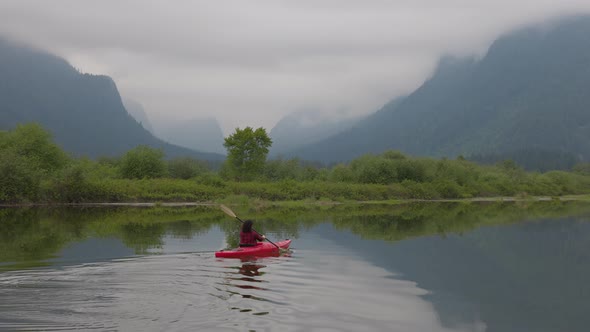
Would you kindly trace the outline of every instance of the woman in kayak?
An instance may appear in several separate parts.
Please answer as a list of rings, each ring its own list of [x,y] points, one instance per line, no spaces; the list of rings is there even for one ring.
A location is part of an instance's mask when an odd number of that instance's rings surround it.
[[[266,236],[261,235],[256,232],[252,230],[253,220],[247,220],[243,223],[240,235],[240,242],[239,247],[246,247],[255,246],[257,243],[257,241],[264,241]]]

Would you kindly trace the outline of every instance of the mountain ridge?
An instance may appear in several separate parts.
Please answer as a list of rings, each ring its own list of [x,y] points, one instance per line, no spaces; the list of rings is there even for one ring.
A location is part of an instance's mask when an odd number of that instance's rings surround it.
[[[331,118],[326,118],[318,112],[311,110],[305,110],[291,113],[281,119],[271,130],[269,135],[273,141],[270,153],[271,156],[278,156],[283,155],[296,148],[322,140],[345,130],[353,126],[360,120],[360,117],[348,117],[335,119]]]
[[[442,58],[433,75],[395,107],[387,105],[344,132],[315,144],[294,151],[290,154],[307,160],[318,160],[330,162],[347,161],[366,153],[378,153],[391,149],[418,156],[451,157],[475,154],[500,154],[510,150],[537,148],[576,155],[579,160],[590,160],[590,96],[585,88],[590,85],[590,16],[578,16],[561,20],[550,27],[529,27],[506,34],[495,40],[484,57],[479,60],[471,57],[460,59]]]
[[[224,136],[220,125],[216,118],[212,117],[199,117],[173,123],[167,125],[159,124],[156,131],[156,135],[166,141],[184,147],[214,153],[225,154],[225,149],[223,146],[224,140]]]
[[[105,156],[118,156],[139,145],[145,145],[163,149],[167,157],[187,156],[209,160],[222,160],[223,156],[210,153],[203,153],[172,145],[158,139],[150,133],[126,111],[115,83],[110,77],[103,75],[81,74],[64,59],[33,47],[6,39],[0,37],[0,129],[11,129],[20,123],[37,122],[52,133],[56,142],[65,150],[75,155],[92,157]]]

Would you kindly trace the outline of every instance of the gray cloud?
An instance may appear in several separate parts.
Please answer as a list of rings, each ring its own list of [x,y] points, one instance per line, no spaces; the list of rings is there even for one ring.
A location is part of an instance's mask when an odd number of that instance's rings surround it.
[[[411,91],[429,75],[439,56],[446,54],[464,55],[482,54],[497,36],[520,26],[559,16],[590,11],[588,0],[484,1],[462,0],[425,0],[403,1],[371,0],[300,0],[144,1],[101,1],[57,0],[53,1],[5,0],[0,3],[0,34],[44,48],[64,57],[82,71],[113,76],[124,96],[140,101],[155,124],[208,115],[217,117],[227,132],[238,126],[264,126],[269,129],[284,115],[298,109],[319,109],[326,113],[358,115],[371,112],[395,96]]]

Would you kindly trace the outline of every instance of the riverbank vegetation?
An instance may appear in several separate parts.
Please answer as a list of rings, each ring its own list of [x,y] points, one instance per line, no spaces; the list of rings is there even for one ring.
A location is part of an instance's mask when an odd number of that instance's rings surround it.
[[[137,254],[157,252],[165,242],[165,236],[184,239],[190,239],[217,228],[223,232],[228,246],[237,246],[239,223],[226,215],[217,206],[177,207],[157,207],[36,207],[0,209],[3,232],[0,232],[0,271],[42,266],[51,263],[51,259],[71,243],[80,242],[91,238],[118,239]],[[492,202],[478,203],[456,202],[436,202],[389,205],[365,204],[270,206],[259,208],[252,205],[237,205],[231,206],[239,216],[256,220],[256,228],[273,239],[289,238],[298,239],[300,230],[314,227],[322,223],[329,222],[338,230],[349,230],[365,239],[397,241],[415,237],[465,233],[482,226],[506,225],[527,220],[537,220],[547,218],[571,218],[582,221],[590,214],[590,205],[584,202],[551,201],[547,202]]]
[[[392,150],[378,155],[365,155],[350,162],[327,166],[317,165],[293,159],[289,160],[278,159],[257,163],[255,172],[249,169],[238,175],[235,160],[215,168],[206,162],[189,158],[167,160],[161,151],[144,146],[137,147],[118,158],[101,158],[96,160],[70,157],[54,143],[48,133],[37,124],[26,124],[7,132],[0,132],[0,203],[73,203],[96,202],[222,202],[230,200],[253,199],[272,201],[300,200],[307,201],[362,201],[414,199],[447,199],[506,196],[552,196],[590,194],[590,167],[586,164],[579,164],[571,171],[527,172],[508,160],[492,166],[480,165],[460,157],[456,159],[413,158]]]

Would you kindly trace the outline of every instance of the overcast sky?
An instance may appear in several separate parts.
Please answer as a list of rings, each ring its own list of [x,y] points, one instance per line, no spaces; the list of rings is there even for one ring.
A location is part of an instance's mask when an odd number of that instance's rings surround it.
[[[65,58],[82,72],[110,75],[115,80],[123,97],[134,99],[143,104],[156,130],[160,123],[204,116],[216,116],[227,135],[234,127],[263,126],[269,130],[285,115],[294,111],[314,109],[333,117],[372,113],[393,97],[410,92],[427,78],[441,55],[483,54],[494,39],[511,29],[559,16],[577,13],[590,13],[590,0],[409,0],[405,1],[369,0],[212,0],[206,1],[184,0],[169,1],[81,0],[1,0],[0,5],[0,34],[46,49]]]

